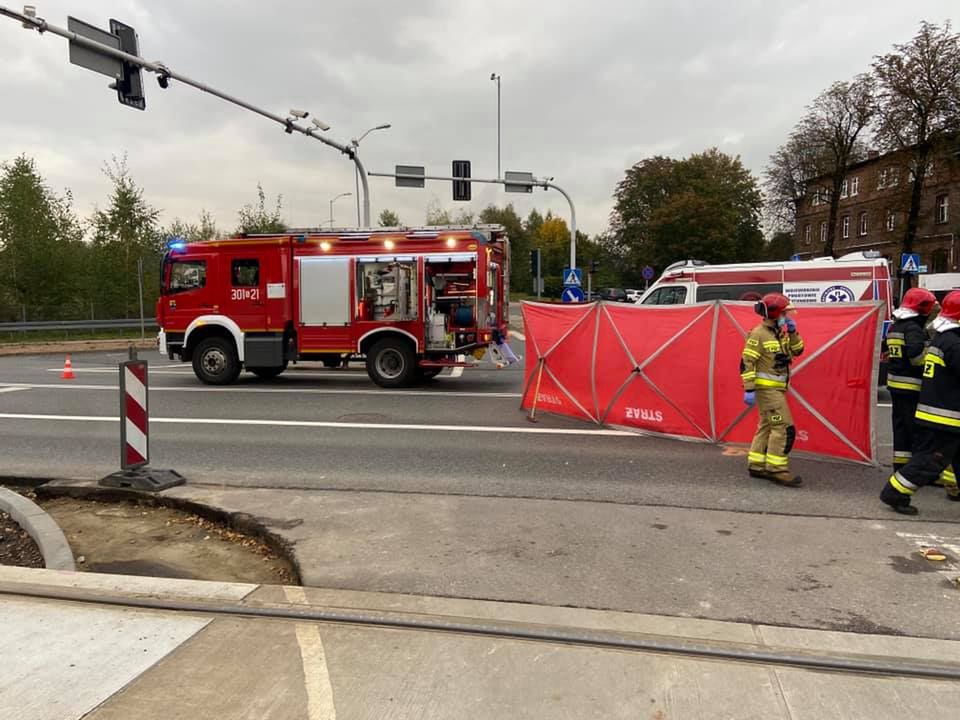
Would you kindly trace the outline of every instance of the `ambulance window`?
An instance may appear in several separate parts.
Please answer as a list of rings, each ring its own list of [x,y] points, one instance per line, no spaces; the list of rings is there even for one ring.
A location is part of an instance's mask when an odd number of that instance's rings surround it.
[[[661,305],[680,304],[684,304],[686,300],[687,288],[684,286],[666,286],[657,290],[646,299],[643,304]]]
[[[231,273],[232,283],[234,287],[257,287],[259,284],[259,261],[255,259],[233,259],[232,264]]]
[[[206,261],[200,260],[173,261],[170,272],[169,283],[169,289],[171,293],[187,291],[204,287],[206,282]]]

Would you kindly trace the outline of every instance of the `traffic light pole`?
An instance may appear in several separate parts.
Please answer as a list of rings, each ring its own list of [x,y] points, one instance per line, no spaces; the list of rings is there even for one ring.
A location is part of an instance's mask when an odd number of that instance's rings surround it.
[[[150,62],[139,56],[129,54],[85,37],[69,30],[51,24],[41,18],[23,14],[0,5],[0,15],[22,22],[23,28],[36,30],[41,34],[48,32],[62,37],[74,44],[96,52],[137,66],[143,69],[157,74],[161,87],[165,88],[170,79],[172,79],[250,111],[282,125],[288,134],[296,132],[312,138],[341,152],[353,161],[358,172],[363,189],[364,227],[370,227],[370,207],[369,188],[366,170],[353,148],[320,135],[312,128],[299,125],[290,118],[286,118],[230,95],[172,70],[161,62]]]
[[[562,188],[551,181],[534,178],[530,181],[525,183],[512,179],[488,179],[425,175],[420,175],[400,173],[389,173],[369,172],[368,175],[372,177],[389,177],[397,179],[416,180],[423,180],[493,184],[508,185],[517,185],[526,184],[532,187],[552,188],[561,193],[568,202],[570,213],[570,268],[576,268],[576,215],[574,203],[567,192]]]

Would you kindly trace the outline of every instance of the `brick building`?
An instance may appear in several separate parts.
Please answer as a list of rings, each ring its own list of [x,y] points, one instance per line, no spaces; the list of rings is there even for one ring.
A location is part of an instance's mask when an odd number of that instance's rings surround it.
[[[836,255],[874,249],[892,262],[892,270],[897,270],[909,210],[912,179],[908,153],[899,151],[881,155],[872,151],[866,160],[850,165],[841,191],[834,248]],[[914,249],[931,273],[960,271],[960,147],[955,145],[946,152],[936,154],[925,178]],[[803,259],[821,256],[827,237],[830,203],[830,178],[822,177],[811,180],[807,198],[796,217],[795,252]]]

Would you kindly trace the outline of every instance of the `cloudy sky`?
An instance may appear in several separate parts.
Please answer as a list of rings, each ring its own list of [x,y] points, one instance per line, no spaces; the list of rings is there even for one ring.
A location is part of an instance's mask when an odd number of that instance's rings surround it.
[[[479,3],[462,0],[329,0],[322,2],[71,0],[38,0],[38,16],[63,27],[69,14],[103,28],[114,17],[138,29],[142,56],[280,114],[292,107],[306,109],[332,126],[329,136],[344,142],[383,122],[394,127],[369,135],[360,148],[368,169],[390,172],[395,164],[420,164],[433,174],[449,174],[451,159],[471,159],[474,178],[496,175],[496,88],[490,72],[502,75],[502,167],[555,178],[574,197],[580,229],[592,234],[606,230],[615,185],[629,166],[652,153],[679,157],[713,146],[740,156],[756,175],[812,97],[832,82],[866,70],[873,56],[911,38],[921,20],[959,22],[956,0],[905,2],[738,0],[716,2],[681,0],[485,0]],[[234,227],[238,207],[254,199],[258,181],[271,196],[282,193],[285,219],[297,226],[326,222],[330,197],[354,190],[353,164],[330,148],[176,82],[165,92],[148,73],[146,112],[120,106],[105,77],[68,64],[66,39],[22,30],[16,22],[0,17],[0,162],[24,153],[34,158],[54,189],[70,188],[83,215],[106,198],[110,184],[100,171],[105,159],[126,152],[131,172],[166,221],[178,216],[192,221],[205,208],[226,228]],[[454,208],[448,184],[435,183],[422,190],[394,188],[392,180],[371,178],[373,216],[390,207],[408,224],[422,223],[428,203]],[[512,200],[521,215],[536,207],[567,216],[566,203],[554,192],[507,196],[494,187],[475,186],[472,209]],[[338,226],[356,222],[355,197],[339,200],[335,214]]]

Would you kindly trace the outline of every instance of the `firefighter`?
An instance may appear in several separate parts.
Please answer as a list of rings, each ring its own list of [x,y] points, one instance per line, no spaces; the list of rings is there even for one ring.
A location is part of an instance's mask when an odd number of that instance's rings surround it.
[[[893,460],[894,470],[898,470],[908,463],[912,455],[914,418],[921,386],[924,361],[927,345],[927,334],[924,329],[927,319],[937,304],[936,298],[930,291],[919,288],[912,288],[905,294],[899,308],[892,313],[895,319],[886,336],[885,347],[888,357],[888,371],[887,386],[892,399],[892,419],[894,455]]]
[[[787,297],[778,293],[764,295],[754,306],[756,311],[764,319],[748,334],[741,358],[741,374],[744,390],[744,402],[749,406],[756,404],[759,414],[759,424],[748,455],[748,470],[751,477],[767,479],[788,487],[798,487],[803,484],[801,478],[790,473],[788,456],[793,446],[796,434],[786,396],[789,379],[789,367],[793,358],[803,352],[803,341],[789,312],[794,309]]]
[[[952,462],[954,468],[960,460],[960,291],[952,291],[944,299],[940,313],[933,323],[936,335],[925,354],[922,375],[922,381],[915,413],[914,444],[910,461],[892,474],[881,492],[880,499],[900,514],[915,515],[919,512],[911,503],[911,497],[919,487],[935,483]],[[960,500],[955,485],[947,490],[950,500]]]

